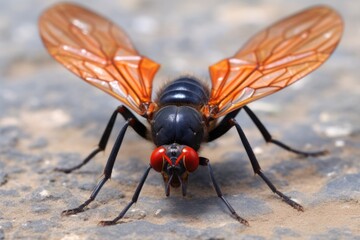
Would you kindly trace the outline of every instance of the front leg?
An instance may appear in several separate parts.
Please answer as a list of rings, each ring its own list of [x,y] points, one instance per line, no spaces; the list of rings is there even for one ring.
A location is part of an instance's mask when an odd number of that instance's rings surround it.
[[[200,157],[200,165],[209,167],[208,168],[209,174],[210,174],[210,178],[212,182],[218,197],[222,200],[229,210],[234,218],[239,222],[242,224],[244,224],[246,226],[250,226],[247,220],[239,216],[232,206],[231,205],[224,196],[214,176],[212,167],[211,167],[209,159],[202,157]]]
[[[143,186],[147,178],[148,174],[152,167],[150,165],[144,173],[137,187],[131,200],[124,208],[117,217],[112,220],[108,221],[101,221],[100,220],[99,225],[103,226],[107,226],[116,224],[119,220],[123,218],[132,205],[137,202],[139,196]]]

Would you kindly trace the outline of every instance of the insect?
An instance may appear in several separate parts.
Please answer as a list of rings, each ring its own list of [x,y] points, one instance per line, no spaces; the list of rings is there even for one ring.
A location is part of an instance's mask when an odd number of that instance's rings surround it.
[[[95,199],[104,184],[110,179],[113,167],[127,129],[131,127],[143,138],[154,142],[155,148],[150,157],[150,163],[143,175],[130,201],[116,218],[109,221],[101,221],[99,225],[111,225],[117,223],[137,200],[150,170],[153,169],[162,174],[166,196],[170,196],[170,189],[181,187],[182,195],[186,195],[188,176],[200,166],[207,166],[211,180],[217,195],[227,207],[233,217],[245,226],[250,224],[238,214],[224,196],[214,176],[209,159],[198,155],[198,151],[202,142],[210,142],[220,137],[235,126],[255,173],[261,177],[271,190],[286,203],[299,211],[303,211],[303,207],[278,190],[264,174],[254,153],[241,127],[235,119],[236,115],[243,109],[258,128],[266,142],[273,143],[287,150],[303,156],[319,156],[326,151],[306,152],[297,150],[273,138],[259,119],[246,104],[276,92],[295,82],[317,68],[329,57],[336,47],[342,35],[343,23],[337,12],[326,6],[317,6],[309,8],[284,19],[257,33],[233,56],[225,59],[209,67],[211,82],[210,90],[194,76],[181,76],[163,87],[156,98],[152,99],[152,81],[160,65],[146,57],[139,54],[124,31],[109,20],[83,7],[68,3],[60,3],[49,8],[41,16],[39,22],[40,34],[44,44],[51,55],[68,69],[87,82],[120,100],[124,105],[118,106],[111,116],[97,147],[78,165],[68,169],[56,169],[63,172],[69,173],[85,165],[98,153],[105,149],[118,114],[122,115],[126,121],[119,133],[106,163],[103,178],[98,182],[89,199],[76,208],[63,211],[63,215],[77,214],[83,211],[87,205]],[[150,130],[139,120],[132,111],[147,120],[150,126]]]

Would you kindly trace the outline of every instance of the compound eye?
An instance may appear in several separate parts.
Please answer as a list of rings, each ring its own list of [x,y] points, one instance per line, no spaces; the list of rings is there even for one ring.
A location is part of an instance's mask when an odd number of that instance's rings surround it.
[[[158,172],[161,172],[163,168],[164,162],[165,161],[164,156],[166,153],[166,149],[163,147],[161,146],[157,148],[152,152],[150,159],[150,164],[153,169]]]
[[[192,172],[196,170],[199,164],[199,157],[196,151],[190,147],[185,147],[182,149],[182,153],[184,154],[183,162],[187,171],[190,172]]]

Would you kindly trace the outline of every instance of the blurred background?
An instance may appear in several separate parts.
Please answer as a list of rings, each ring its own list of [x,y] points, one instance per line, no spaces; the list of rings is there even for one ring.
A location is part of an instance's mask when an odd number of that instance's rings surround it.
[[[139,52],[163,65],[155,78],[155,92],[163,83],[183,74],[191,74],[208,81],[208,66],[235,53],[252,35],[278,20],[313,5],[326,4],[337,10],[343,17],[345,24],[344,35],[337,49],[329,60],[315,72],[287,89],[250,105],[275,137],[299,149],[308,150],[328,149],[331,153],[322,157],[304,159],[271,145],[266,145],[257,130],[244,114],[238,117],[248,136],[264,171],[280,189],[298,200],[306,209],[304,213],[299,213],[282,203],[253,172],[236,132],[232,131],[216,142],[206,145],[201,150],[201,154],[211,158],[216,176],[226,196],[240,215],[249,220],[251,228],[242,226],[229,216],[227,210],[216,196],[211,186],[206,169],[198,170],[189,181],[189,196],[183,199],[178,191],[170,199],[164,196],[161,176],[151,173],[137,204],[125,219],[126,223],[107,228],[96,227],[98,220],[112,219],[130,199],[138,181],[146,167],[153,145],[140,139],[133,130],[128,131],[115,167],[112,181],[106,185],[88,211],[72,217],[59,217],[62,210],[76,206],[86,200],[100,176],[115,136],[124,121],[119,119],[106,152],[82,169],[69,175],[52,171],[56,167],[69,167],[79,163],[97,143],[112,111],[121,103],[79,79],[53,60],[44,48],[38,34],[37,21],[42,11],[59,1],[34,0],[30,1],[0,1],[0,239],[117,239],[120,235],[126,239],[153,239],[155,231],[158,239],[180,239],[187,238],[210,239],[280,239],[301,238],[326,239],[330,236],[334,238],[353,239],[360,236],[360,186],[359,135],[360,91],[359,77],[360,55],[360,3],[356,1],[287,1],[283,0],[167,1],[132,0],[110,1],[68,1],[81,4],[116,22],[128,33]]]

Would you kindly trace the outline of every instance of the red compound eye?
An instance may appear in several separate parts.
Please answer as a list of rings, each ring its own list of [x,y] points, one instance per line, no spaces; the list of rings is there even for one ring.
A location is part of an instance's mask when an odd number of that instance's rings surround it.
[[[163,147],[161,146],[157,148],[152,152],[150,159],[150,164],[152,168],[158,172],[161,172],[163,167],[164,161],[164,156],[166,156],[166,149]]]
[[[192,172],[196,170],[199,164],[199,157],[196,151],[190,147],[185,147],[182,149],[182,153],[184,161],[183,162],[187,171],[190,172]]]

